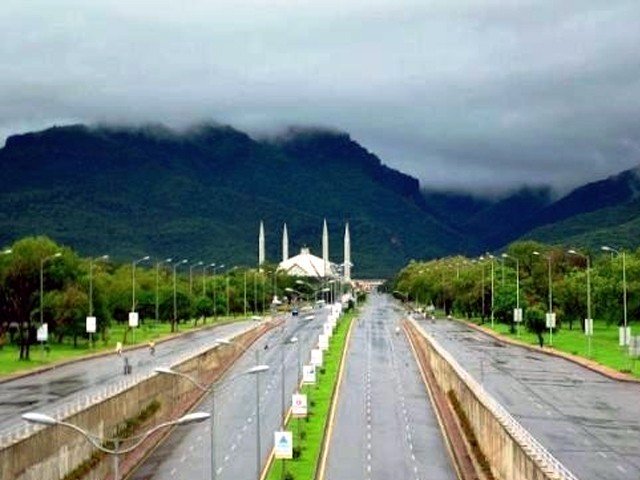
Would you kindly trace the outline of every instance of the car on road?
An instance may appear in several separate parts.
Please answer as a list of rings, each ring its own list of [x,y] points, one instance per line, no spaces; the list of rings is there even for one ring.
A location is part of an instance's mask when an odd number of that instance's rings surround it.
[[[299,313],[297,308],[293,308],[291,312],[292,316],[298,316],[298,312]]]

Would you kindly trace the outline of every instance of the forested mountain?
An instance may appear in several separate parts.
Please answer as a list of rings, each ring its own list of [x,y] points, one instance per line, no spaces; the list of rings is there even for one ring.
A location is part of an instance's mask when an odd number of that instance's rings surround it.
[[[293,130],[276,139],[258,141],[228,126],[203,125],[180,134],[157,125],[138,128],[90,127],[75,125],[10,137],[0,152],[0,243],[5,244],[25,235],[44,234],[75,248],[83,255],[108,255],[124,261],[147,254],[157,257],[179,257],[218,263],[255,265],[259,220],[265,220],[268,261],[279,261],[282,223],[287,222],[292,253],[305,244],[319,254],[322,220],[328,218],[332,261],[341,261],[344,222],[350,221],[355,276],[382,276],[391,274],[410,259],[437,256],[466,246],[464,237],[425,211],[425,202],[416,179],[384,166],[379,159],[342,133],[316,130]]]

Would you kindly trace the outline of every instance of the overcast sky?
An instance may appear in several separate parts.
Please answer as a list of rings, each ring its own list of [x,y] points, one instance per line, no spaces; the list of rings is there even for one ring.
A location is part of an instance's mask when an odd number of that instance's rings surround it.
[[[290,125],[328,126],[346,131],[386,163],[420,178],[424,186],[481,191],[502,191],[524,184],[550,184],[562,190],[640,164],[640,1],[636,0],[467,0],[201,0],[2,0],[0,11],[0,146],[8,134],[73,122],[160,122],[177,127],[204,120],[214,120],[254,132],[272,132]]]

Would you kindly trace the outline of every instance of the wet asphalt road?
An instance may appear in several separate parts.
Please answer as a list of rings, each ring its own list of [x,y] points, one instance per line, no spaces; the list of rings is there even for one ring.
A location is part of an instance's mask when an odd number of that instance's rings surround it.
[[[49,414],[69,403],[73,403],[79,396],[95,394],[111,384],[130,377],[123,375],[123,359],[114,354],[65,365],[40,373],[19,378],[0,384],[0,435],[25,423],[19,416],[27,411],[36,411]],[[236,323],[224,325],[214,328],[190,332],[168,341],[157,344],[155,356],[151,356],[147,348],[136,349],[125,353],[129,360],[135,374],[153,370],[156,366],[170,364],[176,359],[188,352],[213,343],[214,338],[231,337],[252,326],[252,321],[242,321]],[[40,354],[34,350],[33,355]]]
[[[615,381],[566,360],[530,351],[522,347],[505,345],[458,322],[441,319],[435,321],[419,320],[420,325],[429,333],[525,427],[539,441],[581,480],[640,480],[640,384]]]
[[[353,331],[329,452],[326,479],[331,480],[383,480],[390,479],[415,480],[436,480],[457,478],[416,363],[404,334],[395,331],[404,312],[389,297],[372,294]]]
[[[237,376],[256,364],[255,351],[259,352],[259,363],[270,365],[270,370],[260,374],[260,427],[261,449],[260,462],[262,466],[273,447],[273,432],[280,426],[282,409],[281,398],[282,372],[281,368],[282,340],[294,336],[298,338],[298,344],[285,345],[285,409],[289,408],[292,394],[298,383],[298,345],[303,364],[308,362],[311,349],[315,347],[323,324],[327,317],[327,310],[315,310],[311,312],[301,312],[299,317],[289,317],[286,322],[285,330],[279,328],[269,332],[259,340],[237,361],[217,387],[215,393],[215,443],[217,480],[247,480],[256,478],[256,375]],[[211,432],[209,423],[175,429],[164,443],[149,456],[130,478],[134,480],[163,479],[210,479]],[[210,411],[212,402],[210,393],[197,410]],[[310,314],[314,315],[314,320],[306,321],[305,317]]]

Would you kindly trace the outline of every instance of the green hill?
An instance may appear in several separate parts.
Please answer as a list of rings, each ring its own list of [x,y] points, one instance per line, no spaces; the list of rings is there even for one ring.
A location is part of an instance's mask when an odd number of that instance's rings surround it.
[[[332,260],[341,262],[344,221],[351,223],[354,276],[385,276],[391,274],[412,258],[434,257],[467,246],[463,237],[426,212],[417,180],[391,169],[343,133],[298,129],[276,140],[258,141],[230,127],[205,125],[181,134],[156,125],[142,128],[91,128],[84,126],[59,127],[9,138],[0,153],[0,243],[6,244],[26,235],[45,234],[88,255],[108,254],[123,261],[147,254],[157,257],[177,257],[234,264],[255,265],[257,254],[258,221],[265,220],[268,260],[279,261],[282,223],[287,222],[292,253],[305,244],[319,253],[322,219],[328,218]]]

